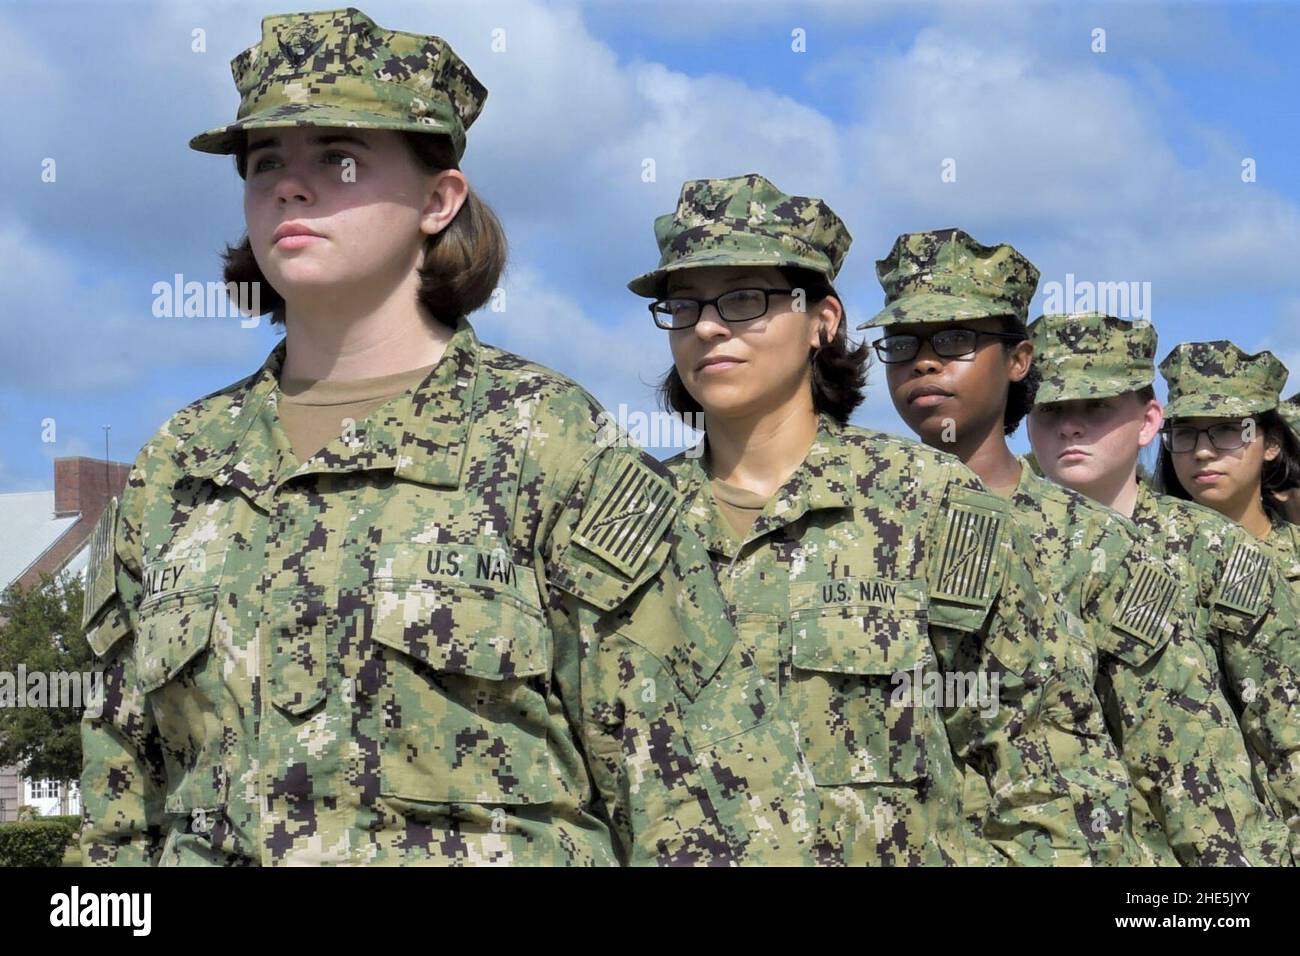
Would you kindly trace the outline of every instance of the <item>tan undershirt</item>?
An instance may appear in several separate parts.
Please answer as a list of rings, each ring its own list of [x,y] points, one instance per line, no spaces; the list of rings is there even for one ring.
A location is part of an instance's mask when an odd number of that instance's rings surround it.
[[[738,540],[743,540],[749,533],[759,515],[767,504],[767,498],[755,492],[712,478],[710,484],[721,513],[736,533]]]
[[[319,380],[284,377],[280,378],[279,419],[299,463],[305,461],[331,441],[343,435],[345,419],[360,422],[381,405],[421,383],[433,368],[432,364],[425,367],[378,377],[345,381],[324,379]]]

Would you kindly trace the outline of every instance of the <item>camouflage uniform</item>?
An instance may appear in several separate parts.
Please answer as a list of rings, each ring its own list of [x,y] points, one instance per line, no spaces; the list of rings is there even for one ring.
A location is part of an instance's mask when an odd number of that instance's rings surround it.
[[[1172,420],[1178,417],[1213,417],[1236,418],[1275,409],[1300,441],[1300,394],[1284,401],[1280,399],[1280,392],[1288,376],[1286,367],[1268,350],[1249,356],[1231,342],[1221,340],[1214,342],[1182,344],[1168,355],[1161,367],[1170,383],[1170,404],[1166,408],[1166,418]],[[1271,531],[1262,541],[1289,581],[1300,582],[1300,536],[1292,524],[1275,519]],[[1292,583],[1293,591],[1300,583]]]
[[[178,411],[139,454],[120,503],[99,524],[87,587],[85,625],[106,677],[103,712],[83,718],[83,857],[88,864],[491,864],[730,863],[735,857],[712,810],[714,797],[689,748],[687,705],[708,706],[707,684],[736,638],[699,541],[676,531],[683,502],[664,466],[627,445],[606,441],[608,420],[589,394],[561,375],[481,343],[462,317],[443,355],[421,384],[386,404],[302,463],[295,459],[277,414],[283,341],[256,374]],[[324,42],[311,64],[327,73],[379,28],[352,10],[266,18],[262,46],[235,59],[235,76],[252,61],[277,76],[304,36]],[[466,79],[441,40],[425,38],[419,62]],[[410,83],[415,63],[383,61],[389,83]],[[414,44],[412,35],[396,34],[393,46]],[[339,120],[327,108],[309,118]]]
[[[1275,522],[1269,534],[1262,542],[1277,564],[1289,586],[1300,600],[1300,527],[1285,521]]]
[[[1183,558],[1189,578],[1200,578],[1202,590],[1215,595],[1213,633],[1224,672],[1225,691],[1236,709],[1258,774],[1291,828],[1292,857],[1300,858],[1300,722],[1295,715],[1300,702],[1300,567],[1296,527],[1278,520],[1262,542],[1214,510],[1146,491],[1139,497],[1139,506],[1150,513],[1149,523],[1172,543],[1194,534],[1198,539]],[[1165,412],[1168,420],[1197,417],[1241,418],[1277,408],[1289,424],[1291,411],[1279,398],[1288,370],[1268,351],[1248,355],[1231,342],[1180,343],[1159,365],[1170,390]]]
[[[1046,665],[1052,676],[1040,709],[1042,746],[1051,752],[1072,794],[1078,839],[1054,849],[1049,858],[1061,864],[1109,864],[1174,861],[1171,852],[1151,852],[1135,842],[1130,809],[1137,796],[1134,782],[1153,759],[1154,744],[1168,734],[1179,740],[1198,736],[1195,713],[1167,712],[1155,690],[1172,690],[1183,685],[1176,655],[1166,651],[1186,641],[1187,624],[1173,600],[1178,586],[1144,550],[1137,532],[1118,515],[1036,475],[1022,462],[1021,478],[1010,496],[1012,518],[1027,537],[1037,586],[1062,612],[1069,626],[1053,633],[1059,639],[1047,648]],[[958,228],[899,236],[888,256],[877,263],[877,273],[886,294],[885,307],[863,327],[889,327],[920,323],[940,325],[1010,315],[1023,323],[1037,284],[1038,269],[1010,245],[984,246]],[[1131,739],[1147,742],[1122,754],[1105,727],[1103,696],[1114,686]],[[1178,810],[1193,835],[1204,831],[1193,824],[1214,824],[1213,806],[1181,800]],[[978,831],[986,808],[982,788],[967,777],[966,819]],[[1186,848],[1197,860],[1213,860],[1206,845]]]
[[[1171,653],[1187,644],[1187,625],[1178,608],[1168,608],[1168,619],[1178,624],[1143,637],[1132,625],[1134,596],[1157,586],[1165,596],[1176,592],[1167,575],[1155,576],[1158,565],[1135,529],[1117,514],[1038,475],[1023,461],[1021,478],[1010,499],[1014,517],[1025,526],[1033,540],[1044,583],[1053,580],[1071,621],[1070,638],[1054,660],[1059,677],[1045,703],[1050,724],[1049,746],[1077,751],[1076,760],[1059,759],[1077,775],[1083,807],[1093,801],[1092,818],[1080,822],[1087,833],[1097,832],[1093,863],[1176,865],[1167,841],[1139,840],[1143,786],[1160,791],[1170,815],[1184,830],[1178,841],[1183,858],[1214,863],[1203,834],[1215,832],[1219,797],[1203,801],[1187,799],[1170,772],[1161,778],[1149,769],[1168,757],[1167,741],[1182,741],[1186,748],[1197,735],[1195,687],[1188,687],[1181,669],[1185,656]],[[1176,690],[1186,691],[1189,713],[1166,710],[1165,699]],[[1109,701],[1126,731],[1112,736],[1106,724],[1103,703]],[[1190,755],[1172,763],[1180,771],[1189,773]],[[1128,741],[1122,753],[1116,741]]]
[[[1003,526],[989,567],[1001,578],[979,587],[997,599],[971,604],[942,583],[962,573],[946,565],[954,537],[967,534],[962,524],[1005,523],[1006,509],[955,458],[906,440],[838,423],[822,414],[817,437],[805,461],[773,498],[746,539],[738,542],[720,517],[701,460],[683,454],[668,461],[690,503],[689,522],[705,540],[725,594],[735,607],[742,660],[752,661],[792,722],[822,806],[812,846],[820,862],[910,865],[996,862],[962,824],[963,769],[968,762],[988,794],[989,816],[982,835],[1007,860],[1024,864],[1088,858],[1090,843],[1080,828],[1098,804],[1079,786],[1074,767],[1060,764],[1061,751],[1046,748],[1039,727],[1052,716],[1044,701],[1057,689],[1037,655],[1053,626],[1021,560],[1023,542]],[[991,715],[974,705],[948,711],[922,698],[921,688],[958,675],[997,676],[998,714]],[[1123,800],[1114,818],[1106,816],[1107,828],[1122,827]],[[724,759],[716,772],[732,772]]]
[[[1290,522],[1277,522],[1263,542],[1278,563],[1292,590],[1300,597],[1300,529]],[[1300,393],[1278,403],[1277,410],[1299,443],[1300,441]],[[1300,494],[1299,489],[1292,494]]]
[[[1143,844],[1159,858],[1171,849],[1182,863],[1287,864],[1286,833],[1270,800],[1261,800],[1253,781],[1250,744],[1265,740],[1275,763],[1287,764],[1296,732],[1287,730],[1288,708],[1279,705],[1293,677],[1281,660],[1260,663],[1244,652],[1251,646],[1270,654],[1293,639],[1296,608],[1250,537],[1213,511],[1155,493],[1141,483],[1131,520],[1149,553],[1179,584],[1178,603],[1191,617],[1180,644],[1171,644],[1162,659],[1178,666],[1169,676],[1183,683],[1153,683],[1148,693],[1171,715],[1193,714],[1202,728],[1200,733],[1167,731],[1156,744],[1128,719],[1118,674],[1105,697],[1109,717],[1138,786],[1139,797],[1134,807],[1135,825]],[[1040,318],[1030,327],[1042,378],[1035,403],[1112,397],[1140,390],[1153,382],[1156,331],[1147,321],[1132,322],[1094,313]],[[1251,712],[1242,716],[1235,687],[1248,677],[1258,686],[1266,685],[1273,701],[1256,701]]]
[[[1222,695],[1234,711],[1261,789],[1274,796],[1273,807],[1266,813],[1248,805],[1247,795],[1223,795],[1233,801],[1233,816],[1243,833],[1255,829],[1271,844],[1284,845],[1288,837],[1274,822],[1275,810],[1294,817],[1300,779],[1300,726],[1295,713],[1300,701],[1300,648],[1296,600],[1276,567],[1267,567],[1258,583],[1248,574],[1249,588],[1235,582],[1247,567],[1266,564],[1259,548],[1242,528],[1207,507],[1154,492],[1145,482],[1140,484],[1132,520],[1147,537],[1150,548],[1182,584],[1182,603],[1194,609],[1201,623],[1197,629],[1208,636],[1208,648],[1196,656],[1220,684]],[[1225,719],[1218,727],[1225,755],[1241,751],[1236,735]],[[1157,827],[1148,811],[1147,826]]]
[[[778,717],[766,727],[772,744],[763,754],[731,745],[702,756],[708,773],[733,784],[748,807],[726,806],[726,817],[751,832],[744,861],[922,865],[987,862],[990,855],[961,824],[963,770],[971,765],[991,795],[987,837],[1001,862],[1034,863],[1052,859],[1056,847],[1080,843],[1074,789],[1037,732],[1039,701],[1051,679],[1038,665],[1054,621],[1043,609],[1001,499],[989,493],[956,458],[910,441],[846,425],[822,413],[814,442],[800,466],[770,500],[741,541],[719,511],[699,448],[668,461],[689,504],[688,525],[703,540],[736,617],[739,645],[716,676],[734,689],[728,716],[736,728],[753,722],[753,700]],[[661,266],[628,284],[642,295],[662,294],[665,275],[674,269],[721,265],[805,265],[833,280],[850,240],[846,229],[820,199],[787,196],[760,175],[685,183],[676,212],[656,220]],[[799,789],[776,789],[755,800],[793,751],[805,763]],[[936,685],[958,687],[971,692],[962,706],[936,695]]]

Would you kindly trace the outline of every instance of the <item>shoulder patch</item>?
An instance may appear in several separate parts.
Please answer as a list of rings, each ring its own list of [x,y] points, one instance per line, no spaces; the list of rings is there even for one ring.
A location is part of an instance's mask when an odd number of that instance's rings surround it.
[[[950,502],[940,536],[930,597],[965,604],[983,606],[990,602],[996,581],[995,569],[1004,534],[1005,515],[1000,510],[984,507],[969,501],[955,500]]]
[[[1178,587],[1175,580],[1159,568],[1149,563],[1144,563],[1137,570],[1129,582],[1112,622],[1115,627],[1137,638],[1145,644],[1154,647],[1163,641],[1170,614],[1178,597]]]
[[[87,628],[116,592],[115,533],[118,510],[118,498],[112,497],[95,526],[90,539],[90,551],[85,583],[82,622],[83,629]]]
[[[1268,581],[1268,558],[1260,549],[1244,541],[1238,541],[1228,559],[1216,604],[1255,617],[1263,612]]]
[[[677,508],[679,496],[670,482],[633,457],[629,456],[601,477],[591,489],[589,504],[572,536],[572,543],[582,547],[629,577],[635,577],[662,537]]]

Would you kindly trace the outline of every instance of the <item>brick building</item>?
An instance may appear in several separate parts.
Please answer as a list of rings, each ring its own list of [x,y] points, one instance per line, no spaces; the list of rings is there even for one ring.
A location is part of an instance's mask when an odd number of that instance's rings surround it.
[[[131,465],[83,457],[56,458],[54,490],[0,494],[0,575],[0,590],[16,584],[26,588],[38,584],[42,574],[70,573],[84,577],[87,565],[89,538],[110,497],[121,495]],[[22,778],[17,767],[0,767],[0,823],[16,819],[18,805],[35,805],[42,815],[63,812],[80,813],[79,796],[74,785],[66,795],[54,781],[35,781]]]

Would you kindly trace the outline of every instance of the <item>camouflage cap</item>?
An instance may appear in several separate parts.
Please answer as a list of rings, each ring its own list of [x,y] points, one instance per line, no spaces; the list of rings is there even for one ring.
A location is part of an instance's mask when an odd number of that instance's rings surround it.
[[[1296,437],[1300,442],[1300,392],[1279,403],[1278,409],[1279,413]]]
[[[1218,340],[1209,342],[1181,343],[1164,358],[1159,367],[1168,384],[1169,394],[1165,410],[1165,418],[1214,417],[1236,418],[1277,408],[1281,390],[1288,376],[1286,366],[1269,351],[1247,354],[1230,341]]]
[[[1015,314],[1025,322],[1029,303],[1036,290],[1040,271],[1011,245],[983,246],[961,229],[947,229],[899,235],[887,257],[876,262],[877,275],[886,295],[885,308],[858,329],[916,322],[941,323]]]
[[[661,256],[658,268],[631,280],[627,286],[633,293],[652,298],[662,295],[668,273],[682,269],[709,266],[790,266],[813,270],[832,282],[853,239],[842,221],[822,199],[786,195],[762,175],[752,174],[723,179],[690,180],[683,184],[676,210],[655,219],[655,234]]]
[[[466,146],[465,132],[479,114],[488,91],[440,37],[383,29],[355,7],[342,9],[280,14],[262,18],[262,40],[231,60],[231,71],[241,99],[236,122],[196,135],[188,144],[197,151],[221,154],[235,153],[244,130],[307,126],[402,130],[448,135],[459,161]]]
[[[1097,313],[1079,313],[1066,315],[1042,315],[1029,326],[1034,352],[1034,362],[1041,376],[1034,404],[1116,396],[1152,385],[1155,378],[1156,329],[1148,320],[1130,321]]]

